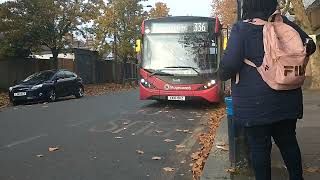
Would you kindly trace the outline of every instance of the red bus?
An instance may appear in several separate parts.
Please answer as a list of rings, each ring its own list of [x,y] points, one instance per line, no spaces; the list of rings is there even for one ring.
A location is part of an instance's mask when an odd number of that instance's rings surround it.
[[[194,17],[189,16],[185,17],[167,17],[155,19],[145,20],[142,25],[141,57],[140,72],[140,100],[158,100],[181,101],[194,100],[201,99],[210,102],[220,102],[224,89],[224,84],[217,79],[217,72],[219,63],[223,49],[223,37],[221,31],[221,25],[217,19],[209,17]]]

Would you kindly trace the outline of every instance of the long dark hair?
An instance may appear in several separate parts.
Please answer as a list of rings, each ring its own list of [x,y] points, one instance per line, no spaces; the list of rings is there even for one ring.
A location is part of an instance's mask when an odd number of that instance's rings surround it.
[[[278,4],[277,0],[243,0],[242,11],[243,11],[242,18],[243,20],[247,19],[260,18],[264,20],[267,20],[275,11],[278,5]]]

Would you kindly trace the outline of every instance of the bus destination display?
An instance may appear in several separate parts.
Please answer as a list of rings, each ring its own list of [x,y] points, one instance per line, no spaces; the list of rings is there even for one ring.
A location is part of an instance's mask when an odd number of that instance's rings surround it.
[[[148,33],[147,31],[149,31],[149,33],[195,33],[204,32],[208,32],[208,22],[188,22],[186,23],[152,23],[151,26],[151,30],[149,30],[146,28],[146,33]]]

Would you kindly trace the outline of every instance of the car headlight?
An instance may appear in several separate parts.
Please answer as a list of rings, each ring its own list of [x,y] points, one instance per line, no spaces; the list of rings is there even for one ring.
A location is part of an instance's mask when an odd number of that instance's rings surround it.
[[[34,90],[42,87],[44,85],[42,84],[38,84],[40,85],[36,85],[31,88],[32,89]]]
[[[152,89],[156,89],[156,87],[151,83],[150,83],[144,79],[142,78],[140,81],[141,85],[147,88]]]
[[[202,86],[199,88],[197,89],[200,90],[204,90],[209,89],[215,86],[217,82],[216,80],[212,80],[206,83]]]
[[[13,87],[9,87],[9,91],[10,93],[13,89]]]

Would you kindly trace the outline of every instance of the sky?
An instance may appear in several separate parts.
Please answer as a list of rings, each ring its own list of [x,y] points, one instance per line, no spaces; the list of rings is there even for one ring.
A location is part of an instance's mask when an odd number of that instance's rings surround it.
[[[150,0],[143,3],[146,7],[146,5],[150,5],[154,6],[156,2],[162,2],[167,3],[167,5],[170,9],[170,14],[174,16],[184,16],[188,15],[197,16],[210,16],[211,14],[211,4],[212,0]],[[0,0],[0,4],[1,3],[7,0]],[[145,8],[145,10],[149,10],[151,8]]]

